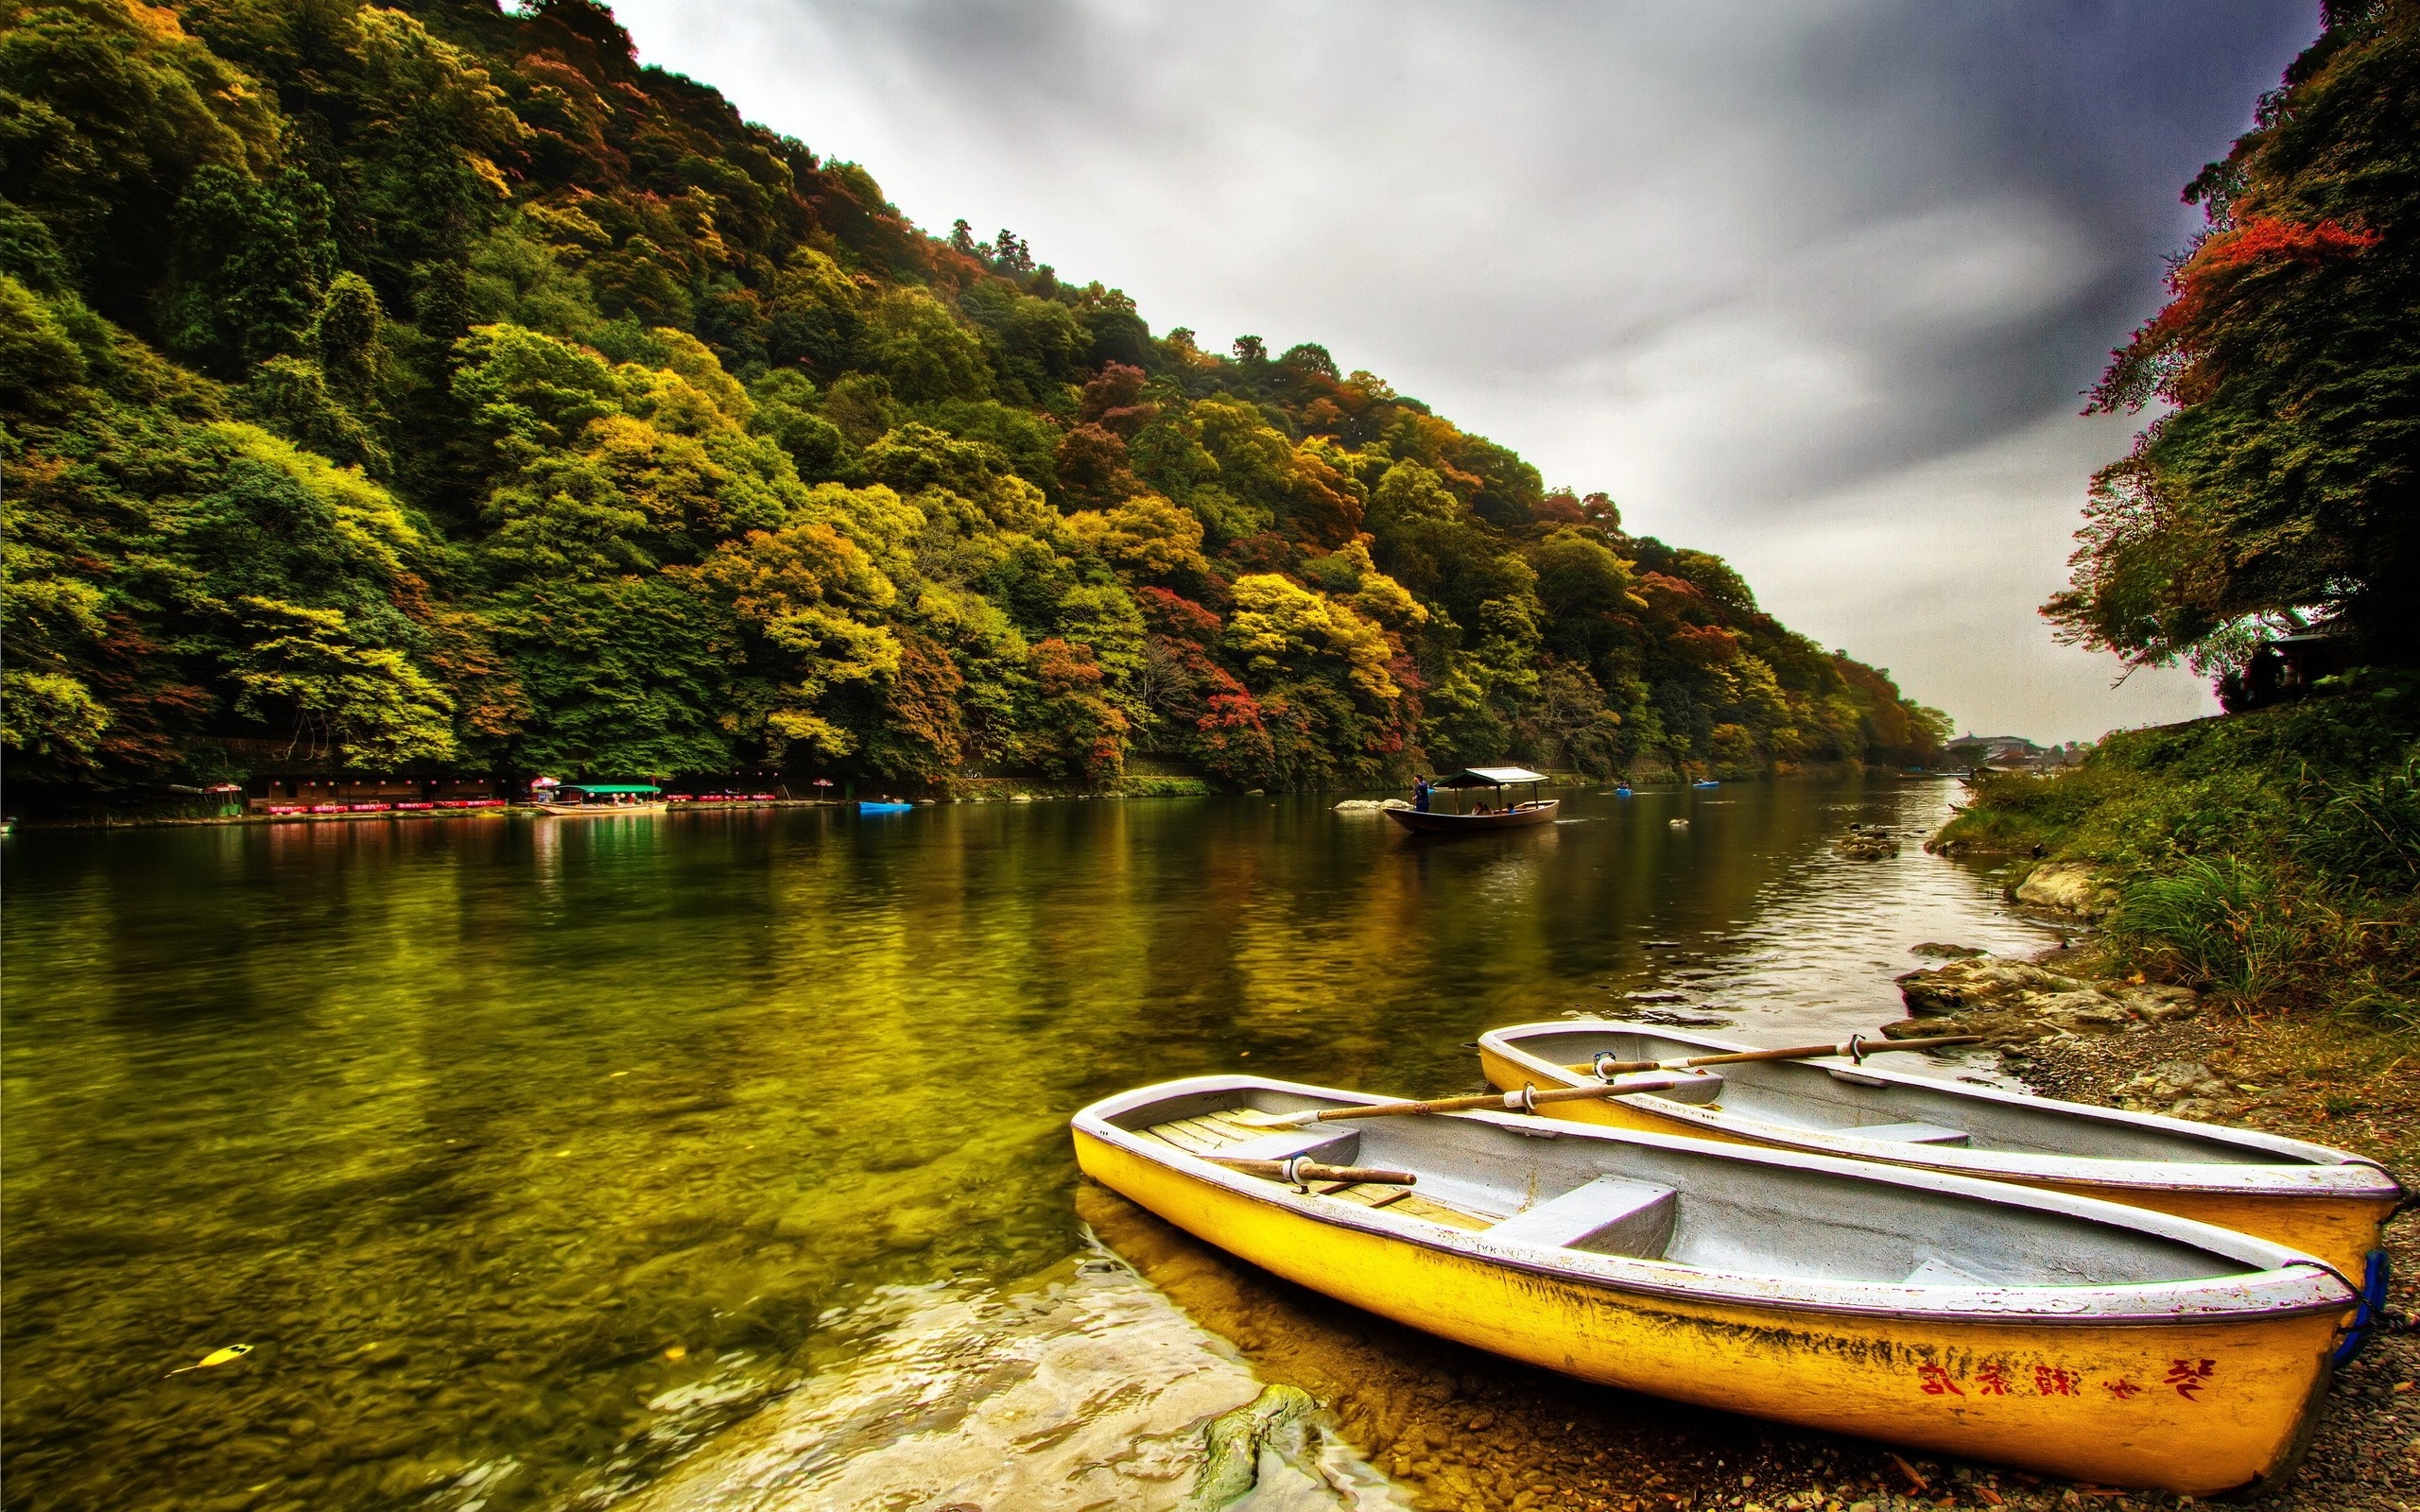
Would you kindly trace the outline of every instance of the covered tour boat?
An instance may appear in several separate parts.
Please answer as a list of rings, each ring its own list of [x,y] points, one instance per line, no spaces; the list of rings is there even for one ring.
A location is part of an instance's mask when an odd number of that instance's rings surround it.
[[[545,783],[533,797],[534,805],[544,814],[563,816],[593,816],[663,812],[668,808],[658,786],[641,783]]]
[[[1431,781],[1433,791],[1495,788],[1498,801],[1493,806],[1481,804],[1457,811],[1392,808],[1385,811],[1392,819],[1416,833],[1445,834],[1522,828],[1551,823],[1559,808],[1558,799],[1507,799],[1506,790],[1547,782],[1547,776],[1525,768],[1509,766],[1466,769]]]

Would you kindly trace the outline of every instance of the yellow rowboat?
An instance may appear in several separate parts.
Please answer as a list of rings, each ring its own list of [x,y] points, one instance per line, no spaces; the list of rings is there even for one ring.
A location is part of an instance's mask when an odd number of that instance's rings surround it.
[[[1178,1226],[1253,1264],[1347,1303],[1454,1340],[1594,1382],[1717,1408],[2108,1484],[2205,1495],[2280,1482],[2302,1452],[2353,1289],[2328,1266],[2262,1240],[2140,1210],[1924,1171],[1488,1112],[1359,1120],[1273,1134],[1238,1117],[1380,1102],[1361,1094],[1227,1074],[1170,1082],[1101,1100],[1074,1116],[1075,1149],[1084,1173]],[[1306,1158],[1366,1178],[1339,1181],[1294,1162]]]
[[[1840,1057],[1707,1067],[1724,1078],[1717,1100],[1700,1107],[1651,1094],[1561,1103],[1540,1110],[1562,1119],[1772,1146],[1981,1177],[2113,1201],[2236,1229],[2314,1255],[2353,1278],[2382,1306],[2387,1275],[2380,1230],[2405,1194],[2394,1177],[2373,1160],[2290,1138],[1917,1076]],[[1581,1086],[1598,1079],[1583,1069],[1603,1054],[1618,1060],[1664,1060],[1747,1050],[1751,1046],[1633,1023],[1561,1022],[1509,1026],[1480,1036],[1478,1050],[1489,1084],[1504,1090]]]

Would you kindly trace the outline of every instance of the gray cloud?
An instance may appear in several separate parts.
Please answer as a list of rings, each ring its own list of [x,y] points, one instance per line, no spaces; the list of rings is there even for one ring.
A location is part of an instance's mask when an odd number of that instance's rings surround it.
[[[1970,723],[2065,739],[2207,709],[2206,690],[2180,673],[2107,688],[2115,664],[2052,646],[2031,609],[2057,584],[2086,476],[2125,446],[2128,427],[2074,414],[2108,349],[2157,304],[2159,260],[2192,230],[2177,188],[2247,124],[2253,100],[2316,27],[2312,0],[1964,0],[1950,6],[1858,0],[1692,4],[1244,3],[1182,7],[1128,0],[627,0],[616,8],[648,60],[721,86],[748,115],[868,167],[920,223],[1012,227],[1064,275],[1124,286],[1158,329],[1189,324],[1212,346],[1249,331],[1282,346],[1313,339],[1535,460],[1553,481],[1613,492],[1635,528],[1730,555],[1786,621],[1894,669],[1910,691]]]

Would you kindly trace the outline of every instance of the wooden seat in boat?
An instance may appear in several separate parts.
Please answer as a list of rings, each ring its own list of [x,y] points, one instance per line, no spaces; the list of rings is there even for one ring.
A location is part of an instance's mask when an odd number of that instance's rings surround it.
[[[1358,1153],[1358,1130],[1306,1130],[1272,1134],[1242,1122],[1233,1111],[1219,1110],[1154,1125],[1142,1131],[1147,1136],[1192,1154],[1228,1159],[1286,1159],[1306,1154],[1322,1164],[1346,1164]],[[1486,1229],[1493,1220],[1461,1211],[1403,1186],[1371,1183],[1329,1183],[1313,1188],[1319,1195],[1361,1207],[1389,1209],[1399,1214],[1466,1230]]]
[[[1660,1258],[1668,1243],[1677,1211],[1677,1196],[1671,1187],[1613,1176],[1602,1176],[1492,1226],[1485,1231],[1491,1239],[1643,1258]]]
[[[1346,1166],[1354,1162],[1360,1142],[1358,1131],[1327,1129],[1270,1133],[1227,1144],[1217,1151],[1218,1158],[1283,1160],[1303,1157],[1319,1163]]]

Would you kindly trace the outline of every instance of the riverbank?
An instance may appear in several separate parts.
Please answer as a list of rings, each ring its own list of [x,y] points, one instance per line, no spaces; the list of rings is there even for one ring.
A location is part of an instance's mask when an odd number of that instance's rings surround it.
[[[2407,676],[2285,707],[2110,736],[2082,768],[2046,778],[1998,773],[1970,785],[1970,800],[1927,847],[1947,856],[2020,858],[2006,875],[2010,902],[2040,918],[2073,922],[2086,943],[2017,960],[1974,955],[1900,979],[1911,1018],[1889,1031],[1908,1036],[1954,1026],[1987,1036],[2012,1073],[2041,1094],[2255,1128],[2342,1148],[2412,1177],[2420,1169],[2420,696]],[[2337,1374],[2309,1452],[2291,1483],[2258,1505],[2381,1512],[2411,1507],[2420,1477],[2419,1224],[2405,1216],[2387,1229],[2394,1279],[2379,1332],[2363,1356]]]
[[[2420,1023],[2420,678],[2402,676],[2275,709],[2110,734],[2082,766],[2048,776],[1989,773],[1969,783],[1966,804],[1927,845],[1944,855],[2022,857],[2031,873],[2012,879],[2017,901],[2064,909],[2098,924],[2115,970],[2254,1005],[2257,1010],[2341,1008],[2377,1024]]]
[[[283,807],[275,812],[234,812],[208,814],[146,812],[77,814],[7,821],[10,827],[57,830],[439,820],[487,817],[532,817],[548,811],[525,803],[432,805],[370,802]],[[1208,786],[1197,779],[1144,778],[1103,791],[1064,791],[1023,785],[1001,780],[974,780],[937,796],[922,795],[901,800],[918,804],[1050,801],[1211,796]],[[777,809],[851,809],[857,799],[759,795],[670,799],[666,811],[708,813]]]
[[[11,829],[116,829],[260,823],[438,818],[510,815],[527,816],[539,811],[524,803],[409,806],[374,802],[297,805],[302,812],[251,813],[244,799],[206,806],[173,799],[114,806],[58,807],[0,820]],[[1285,790],[1277,796],[1261,789],[1236,790],[1196,774],[1137,771],[1098,785],[1066,784],[1016,777],[952,777],[886,788],[869,782],[869,791],[889,791],[917,804],[1020,803],[1191,797],[1345,796],[1379,792],[1398,799],[1409,789],[1352,787]],[[1629,784],[1641,793],[1688,785],[1705,775],[1655,766],[1643,775],[1597,778],[1574,772],[1547,772],[1547,787],[1567,792],[1606,790]],[[798,798],[786,795],[735,795],[670,804],[676,810],[850,807],[855,800],[829,797]],[[1771,771],[1717,773],[1720,782],[1742,782],[1774,780],[1819,782],[1861,776],[1868,768],[1858,763],[1780,764]]]

